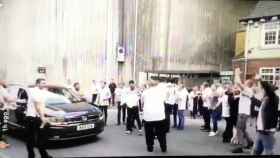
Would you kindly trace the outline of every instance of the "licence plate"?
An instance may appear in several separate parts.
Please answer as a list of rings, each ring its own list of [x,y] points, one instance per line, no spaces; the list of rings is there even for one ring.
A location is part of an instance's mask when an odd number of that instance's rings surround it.
[[[77,131],[85,130],[94,128],[96,126],[93,124],[84,124],[86,125],[81,125],[77,126]]]

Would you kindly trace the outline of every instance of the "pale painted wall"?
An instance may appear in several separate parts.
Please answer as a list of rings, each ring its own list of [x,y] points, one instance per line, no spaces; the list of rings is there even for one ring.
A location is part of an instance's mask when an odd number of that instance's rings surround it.
[[[247,26],[247,31],[246,31],[248,35],[247,38],[248,46],[247,44],[248,50],[251,50],[251,52],[252,53],[248,54],[248,58],[253,59],[272,58],[280,58],[280,46],[278,47],[270,48],[266,46],[263,45],[264,39],[264,24],[258,23],[258,25],[255,25],[253,24],[248,27]]]

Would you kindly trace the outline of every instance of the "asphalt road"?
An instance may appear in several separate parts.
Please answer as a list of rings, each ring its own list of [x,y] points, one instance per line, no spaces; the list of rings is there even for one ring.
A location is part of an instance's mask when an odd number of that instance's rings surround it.
[[[229,151],[235,146],[228,144],[223,144],[222,141],[221,135],[224,128],[224,121],[220,122],[219,126],[220,134],[214,137],[209,137],[208,133],[204,133],[199,130],[202,120],[200,119],[194,120],[187,117],[185,129],[182,132],[172,128],[171,131],[167,136],[168,153],[162,153],[158,143],[159,142],[155,141],[155,148],[154,152],[150,153],[146,151],[145,138],[144,136],[138,136],[136,131],[131,135],[124,135],[125,125],[117,126],[116,123],[116,109],[110,109],[109,112],[108,125],[103,132],[97,138],[55,144],[47,151],[55,157],[84,157],[117,156],[170,156],[193,155],[234,155]],[[27,158],[27,152],[24,144],[20,139],[8,136],[8,141],[11,145],[10,149],[0,150],[0,158]],[[279,131],[276,135],[277,139],[275,150],[276,154],[280,155],[280,134]],[[252,126],[249,130],[252,136],[255,132]],[[247,149],[243,155],[249,155],[250,151]],[[38,155],[37,149],[36,151]]]

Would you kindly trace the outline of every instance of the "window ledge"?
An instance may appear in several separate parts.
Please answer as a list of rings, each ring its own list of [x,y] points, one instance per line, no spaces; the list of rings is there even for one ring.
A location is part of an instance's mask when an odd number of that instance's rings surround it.
[[[260,47],[260,50],[267,50],[280,49],[280,45],[278,46],[264,46]]]

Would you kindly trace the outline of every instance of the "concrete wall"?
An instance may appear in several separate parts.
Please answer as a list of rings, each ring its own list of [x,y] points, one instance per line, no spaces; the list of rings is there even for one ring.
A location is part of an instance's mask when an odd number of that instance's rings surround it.
[[[4,6],[0,10],[0,75],[12,82],[31,83],[39,76],[36,69],[40,66],[45,66],[47,70],[46,78],[51,82],[58,83],[64,83],[68,80],[80,82],[87,87],[92,79],[100,80],[114,78],[125,81],[139,77],[138,73],[147,70],[216,70],[222,67],[226,69],[231,65],[231,58],[234,53],[234,40],[239,18],[248,14],[249,10],[255,2],[234,0],[157,0],[2,0]],[[126,61],[122,64],[116,62],[116,48],[119,44],[125,47],[126,55]],[[137,63],[134,72],[134,61]]]
[[[144,0],[139,0],[138,29],[137,48],[137,71],[154,70],[226,70],[231,69],[231,59],[234,54],[235,44],[235,33],[239,27],[239,19],[244,16],[248,15],[251,9],[253,9],[257,1],[248,1],[216,0]]]
[[[0,70],[6,79],[11,82],[22,82],[29,83],[34,81],[36,77],[40,76],[37,72],[37,66],[45,66],[47,70],[46,78],[51,82],[58,83],[65,83],[69,79],[72,81],[81,81],[84,85],[88,85],[92,79],[109,79],[117,76],[116,47],[119,40],[119,20],[117,15],[119,14],[119,3],[115,0],[34,0],[2,0],[4,6],[0,10],[0,57]]]

